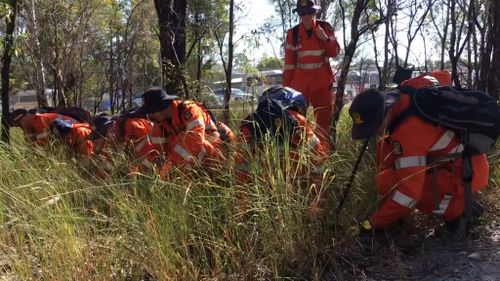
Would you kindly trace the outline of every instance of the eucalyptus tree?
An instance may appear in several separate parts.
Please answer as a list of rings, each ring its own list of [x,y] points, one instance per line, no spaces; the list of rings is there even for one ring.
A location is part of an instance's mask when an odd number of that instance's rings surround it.
[[[12,54],[14,38],[14,33],[17,10],[17,0],[10,0],[1,8],[5,14],[6,29],[2,47],[3,49],[1,75],[2,99],[2,140],[5,144],[10,142],[9,117],[9,109],[10,69],[12,58]]]
[[[186,56],[186,26],[187,4],[187,0],[154,0],[158,18],[159,28],[158,35],[160,42],[161,49],[162,73],[163,86],[168,92],[175,93],[183,92],[187,98],[188,92],[186,81],[183,72],[183,68]]]
[[[344,57],[340,69],[341,73],[337,83],[337,88],[335,102],[335,108],[333,122],[333,133],[335,139],[336,129],[336,124],[340,117],[341,110],[343,106],[343,101],[345,86],[347,79],[347,75],[349,71],[351,63],[357,49],[360,38],[365,35],[371,30],[378,27],[382,23],[383,23],[387,15],[382,11],[382,7],[378,7],[374,1],[368,0],[338,0],[338,6],[339,8],[338,15],[342,20],[344,47]],[[349,34],[347,34],[347,29],[350,28]]]

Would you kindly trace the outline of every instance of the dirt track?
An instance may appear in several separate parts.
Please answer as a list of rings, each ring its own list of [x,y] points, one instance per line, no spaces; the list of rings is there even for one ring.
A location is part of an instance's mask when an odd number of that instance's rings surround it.
[[[355,268],[351,275],[353,280],[367,280],[371,281],[392,280],[446,281],[500,281],[500,221],[498,217],[490,217],[482,221],[482,224],[474,229],[470,238],[463,242],[453,243],[443,240],[439,235],[427,230],[422,230],[409,239],[393,240],[388,244],[366,253],[362,253],[357,257],[353,257],[351,261]]]

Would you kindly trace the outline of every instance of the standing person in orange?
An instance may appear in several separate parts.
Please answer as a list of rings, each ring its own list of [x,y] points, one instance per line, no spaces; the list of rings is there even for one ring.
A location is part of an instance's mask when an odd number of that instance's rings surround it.
[[[12,127],[20,127],[23,131],[26,139],[29,143],[33,143],[38,145],[43,146],[48,144],[48,131],[54,120],[58,118],[67,121],[71,123],[78,123],[76,120],[70,117],[56,113],[31,113],[24,109],[18,109],[10,113],[10,123]]]
[[[205,170],[209,169],[216,159],[222,159],[227,156],[224,154],[223,141],[219,127],[205,108],[197,102],[179,100],[176,96],[168,95],[163,89],[157,88],[148,89],[142,96],[143,100],[143,106],[137,110],[136,114],[147,114],[150,120],[160,125],[167,140],[164,150],[167,158],[166,162],[161,169],[161,177],[165,180],[173,167],[179,168],[190,169],[195,165],[199,165]],[[226,125],[224,128],[228,129]]]
[[[405,115],[410,105],[410,98],[408,94],[385,94],[375,91],[367,91],[356,96],[349,110],[353,122],[352,135],[353,139],[366,139],[383,132],[386,127],[390,128],[389,134],[382,136],[378,141],[376,149],[377,155],[377,170],[376,183],[379,194],[384,198],[380,206],[361,226],[361,231],[370,232],[374,229],[384,229],[412,213],[415,208],[430,214],[438,215],[444,220],[451,234],[463,236],[468,222],[464,222],[465,199],[464,184],[462,177],[463,159],[459,156],[465,149],[459,137],[451,130],[426,122],[416,115]],[[489,168],[486,156],[481,154],[471,156],[473,170],[472,185],[472,194],[487,186],[489,175]],[[450,73],[439,72],[404,81],[400,87],[420,88],[438,85],[451,85]],[[471,207],[474,212],[473,216],[478,217],[483,212],[480,203],[474,202]]]
[[[301,18],[301,23],[288,31],[285,50],[284,87],[290,87],[302,93],[306,98],[309,104],[313,106],[316,119],[316,130],[323,142],[329,144],[330,142],[329,136],[333,112],[333,100],[332,85],[335,80],[333,72],[328,58],[336,57],[340,51],[340,46],[335,36],[332,26],[328,22],[316,20],[316,15],[320,8],[313,0],[297,0],[297,7],[292,11],[298,13]]]

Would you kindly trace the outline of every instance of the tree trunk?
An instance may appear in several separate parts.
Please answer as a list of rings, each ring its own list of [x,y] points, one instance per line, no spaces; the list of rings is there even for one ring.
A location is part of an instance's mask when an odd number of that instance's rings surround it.
[[[232,68],[233,62],[233,55],[234,47],[233,43],[234,23],[234,0],[231,0],[229,10],[229,23],[228,46],[228,56],[227,63],[225,68],[226,72],[226,89],[224,99],[224,108],[223,119],[224,123],[229,124],[229,103],[231,95]]]
[[[189,96],[186,82],[182,68],[185,62],[186,52],[186,23],[187,1],[183,0],[154,0],[155,5],[159,21],[159,36],[161,51],[163,86],[167,92],[172,93],[184,92],[185,97]]]
[[[41,54],[39,38],[38,26],[35,7],[35,1],[31,0],[31,2],[27,12],[27,28],[31,36],[29,36],[30,44],[33,49],[33,60],[35,72],[35,77],[34,81],[35,91],[36,92],[38,105],[39,107],[48,106],[47,98],[45,90],[46,88],[45,73],[45,69],[42,58]]]
[[[493,35],[492,37],[493,39],[492,45],[493,49],[493,53],[492,66],[491,71],[492,69],[488,90],[489,94],[497,100],[499,100],[500,92],[498,85],[500,85],[500,70],[498,70],[498,66],[500,66],[500,5],[499,1],[493,1],[492,8],[493,27],[491,31]]]
[[[4,51],[2,61],[1,79],[2,93],[2,141],[5,143],[10,143],[9,112],[9,79],[10,73],[11,59],[13,44],[13,36],[15,25],[16,16],[17,10],[17,0],[10,0],[10,4],[11,12],[6,18],[6,33],[3,46]]]

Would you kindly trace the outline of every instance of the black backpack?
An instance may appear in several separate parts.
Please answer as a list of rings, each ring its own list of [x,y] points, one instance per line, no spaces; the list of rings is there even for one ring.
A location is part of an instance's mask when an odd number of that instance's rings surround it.
[[[242,121],[241,127],[247,127],[249,130],[253,140],[258,143],[263,142],[265,134],[269,134],[272,137],[277,139],[278,143],[283,143],[286,137],[291,136],[299,124],[282,104],[280,101],[270,98],[265,98],[259,102],[255,113],[252,114]]]
[[[489,152],[493,147],[500,134],[500,107],[492,97],[480,91],[468,90],[458,90],[450,86],[433,86],[420,88],[402,87],[399,89],[402,94],[409,94],[411,103],[410,107],[402,112],[392,123],[388,129],[391,133],[403,120],[412,115],[416,115],[425,121],[448,129],[454,132],[460,139],[465,148],[464,151],[470,155],[483,154]]]

